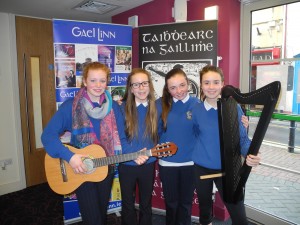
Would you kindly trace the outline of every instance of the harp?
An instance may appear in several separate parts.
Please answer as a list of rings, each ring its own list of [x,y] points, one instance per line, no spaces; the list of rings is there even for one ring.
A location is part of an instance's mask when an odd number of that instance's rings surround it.
[[[239,89],[229,85],[223,88],[221,97],[218,101],[218,108],[219,126],[222,173],[226,176],[222,176],[223,190],[223,198],[225,202],[231,203],[235,203],[240,200],[243,195],[245,185],[252,168],[246,164],[245,160],[242,160],[240,150],[239,123],[238,119],[237,104],[247,104],[262,105],[263,109],[255,131],[247,154],[257,155],[263,140],[266,132],[278,99],[279,97],[281,85],[279,81],[275,81],[252,92],[248,93],[240,93]]]

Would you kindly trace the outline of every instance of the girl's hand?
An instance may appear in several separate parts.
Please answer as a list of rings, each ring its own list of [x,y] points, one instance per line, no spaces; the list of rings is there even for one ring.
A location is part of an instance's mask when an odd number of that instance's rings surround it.
[[[247,165],[252,167],[256,167],[258,164],[259,166],[259,164],[261,160],[260,154],[259,152],[257,156],[253,155],[249,154],[251,155],[247,155],[246,162]]]
[[[83,174],[87,172],[87,169],[84,163],[82,162],[82,158],[88,157],[87,155],[75,154],[71,157],[71,158],[69,162],[70,165],[74,172],[74,173],[79,174]]]
[[[139,165],[141,165],[145,163],[149,158],[149,157],[144,155],[140,155],[136,160],[133,160]],[[143,149],[139,151],[146,151],[146,148]]]
[[[247,117],[248,116],[242,115],[241,122],[242,122],[244,127],[247,128],[248,128],[249,124],[249,121]]]
[[[119,100],[117,101],[118,105],[122,105],[122,100]]]
[[[119,104],[117,105],[122,105],[122,99],[124,98],[120,97],[116,100],[115,101]]]

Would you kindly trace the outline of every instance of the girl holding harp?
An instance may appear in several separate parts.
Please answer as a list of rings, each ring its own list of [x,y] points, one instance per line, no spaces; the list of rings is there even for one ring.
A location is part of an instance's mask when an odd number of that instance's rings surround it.
[[[194,164],[196,183],[196,188],[199,202],[200,216],[200,225],[212,225],[212,198],[211,194],[213,190],[213,184],[214,182],[222,198],[223,197],[222,182],[222,177],[215,177],[208,179],[199,179],[199,177],[211,174],[216,174],[221,172],[221,158],[220,151],[219,128],[218,121],[217,102],[224,84],[224,78],[222,70],[217,67],[209,65],[204,67],[200,73],[200,83],[203,97],[203,101],[195,106],[192,112],[192,116],[195,127],[195,129],[199,131],[192,158],[194,162]],[[253,155],[246,155],[251,142],[249,139],[245,128],[241,119],[243,114],[243,113],[239,105],[238,108],[238,121],[241,121],[239,124],[239,130],[241,141],[241,153],[244,157],[248,166],[258,166],[261,157]],[[244,202],[244,196],[240,196],[240,200],[235,204],[231,204],[225,203],[231,217],[232,224],[237,225],[244,225],[248,224],[245,211]]]

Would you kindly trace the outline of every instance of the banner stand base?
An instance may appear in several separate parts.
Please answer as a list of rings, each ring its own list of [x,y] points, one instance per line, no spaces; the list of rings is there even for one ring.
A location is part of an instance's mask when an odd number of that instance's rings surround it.
[[[82,221],[81,217],[77,217],[77,218],[70,219],[68,220],[64,220],[64,224],[67,225],[67,224],[71,224],[75,223],[80,222]]]
[[[152,213],[157,215],[161,215],[165,216],[166,215],[166,211],[163,209],[156,208],[152,207]],[[193,216],[191,216],[191,218],[192,222],[197,223],[199,222],[199,217]],[[135,208],[138,209],[139,209],[139,204],[135,204]]]
[[[80,217],[75,217],[77,218],[67,219],[69,220],[64,220],[64,224],[66,225],[75,223],[83,221],[82,220],[82,218]],[[121,213],[121,208],[117,208],[115,209],[110,209],[108,212],[107,210],[107,214],[111,214],[115,213],[117,217],[120,217],[121,216],[120,211]]]

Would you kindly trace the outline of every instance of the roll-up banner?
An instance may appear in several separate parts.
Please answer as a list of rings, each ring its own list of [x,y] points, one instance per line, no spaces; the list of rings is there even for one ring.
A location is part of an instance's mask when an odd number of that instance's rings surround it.
[[[189,82],[189,94],[192,96],[200,97],[200,91],[199,84],[200,82],[199,73],[204,66],[208,65],[217,65],[217,42],[218,38],[217,25],[218,20],[212,20],[208,21],[198,21],[179,23],[163,24],[138,27],[139,37],[139,66],[150,72],[155,89],[155,93],[157,98],[161,97],[166,75],[172,68],[182,68],[188,76]],[[156,173],[153,193],[152,204],[154,209],[165,210],[164,200],[161,181],[160,182],[158,169],[156,166]],[[195,194],[193,201],[192,215],[196,217],[200,216],[199,215],[197,195]]]
[[[111,69],[111,80],[108,88],[111,93],[114,100],[116,100],[123,96],[128,75],[131,70],[132,60],[132,26],[109,24],[77,21],[59,20],[53,20],[54,50],[55,72],[56,102],[57,108],[67,99],[74,97],[81,86],[82,80],[82,72],[85,65],[90,62],[95,61],[99,61]],[[65,223],[70,223],[81,220],[76,194],[72,193],[64,197],[64,217]],[[112,189],[111,196],[108,208],[108,213],[113,212],[120,211],[121,207],[121,197],[118,173],[116,172]],[[66,143],[70,141],[70,133],[66,133],[61,138],[62,142]],[[115,154],[120,154],[120,152],[115,152]]]

